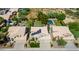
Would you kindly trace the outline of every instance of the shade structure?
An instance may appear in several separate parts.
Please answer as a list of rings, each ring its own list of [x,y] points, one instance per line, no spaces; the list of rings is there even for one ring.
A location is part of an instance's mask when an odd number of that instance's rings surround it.
[[[48,23],[49,24],[53,24],[52,20],[48,20],[47,24]]]

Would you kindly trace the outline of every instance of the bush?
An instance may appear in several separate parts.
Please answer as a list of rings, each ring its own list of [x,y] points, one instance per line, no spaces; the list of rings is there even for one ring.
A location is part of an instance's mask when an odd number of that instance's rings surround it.
[[[39,43],[33,42],[32,42],[30,43],[30,47],[35,48],[41,47],[39,45]]]
[[[63,46],[64,46],[68,43],[64,40],[63,39],[63,38],[57,40],[58,45]]]
[[[36,48],[40,47],[40,44],[38,40],[36,39],[38,38],[32,38],[29,42],[29,44],[31,48]]]
[[[31,28],[32,25],[33,27],[33,21],[32,20],[28,20],[27,22],[26,20],[26,27]]]
[[[56,18],[58,15],[58,13],[54,13],[50,12],[49,14],[48,12],[48,18]]]
[[[8,27],[2,27],[1,30],[3,32],[7,32],[8,31]]]
[[[63,21],[66,17],[64,13],[62,13],[58,14],[58,16],[56,18],[61,21]]]
[[[29,14],[30,10],[29,8],[19,8],[18,13],[19,11],[19,17],[24,17]]]
[[[4,38],[5,37],[4,33],[0,32],[0,40]]]

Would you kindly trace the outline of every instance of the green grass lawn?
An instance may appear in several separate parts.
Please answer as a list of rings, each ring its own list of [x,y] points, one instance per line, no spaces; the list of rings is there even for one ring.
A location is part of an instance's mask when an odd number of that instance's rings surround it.
[[[75,22],[74,23],[70,23],[69,26],[70,31],[72,32],[75,37],[75,38],[79,38],[79,23]]]
[[[73,30],[75,29],[70,29],[70,30],[77,39],[79,36],[79,31]]]
[[[43,25],[41,21],[35,21],[34,23],[34,27],[40,27],[44,26],[44,23]]]

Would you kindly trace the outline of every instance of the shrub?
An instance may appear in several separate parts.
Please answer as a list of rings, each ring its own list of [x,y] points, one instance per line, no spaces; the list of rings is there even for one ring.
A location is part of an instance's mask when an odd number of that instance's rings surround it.
[[[3,32],[7,32],[8,31],[8,27],[6,26],[7,27],[2,27],[1,30]]]
[[[24,17],[29,14],[30,10],[29,8],[19,8],[18,13],[19,11],[19,17]]]
[[[39,45],[39,43],[33,42],[32,42],[30,43],[30,47],[35,48],[41,47]]]
[[[54,13],[50,12],[48,14],[48,18],[56,18],[58,15],[58,13]]]
[[[68,43],[64,40],[63,39],[63,38],[57,40],[58,45],[63,46],[64,46]]]
[[[40,47],[40,44],[38,40],[36,39],[38,38],[32,38],[29,42],[29,44],[31,48],[36,48]]]
[[[4,33],[0,32],[0,40],[4,38],[5,34],[4,36]]]

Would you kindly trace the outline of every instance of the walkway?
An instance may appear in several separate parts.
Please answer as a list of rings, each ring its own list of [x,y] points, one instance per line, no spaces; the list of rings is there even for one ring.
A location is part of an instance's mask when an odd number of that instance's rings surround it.
[[[15,45],[13,49],[16,50],[24,50],[24,45],[26,41],[26,35],[24,36],[15,38],[16,42],[15,41]]]
[[[15,26],[11,26],[13,27],[9,27],[8,33],[9,31],[10,38],[12,38],[17,37],[13,40],[15,40],[15,44],[13,50],[23,50],[24,48],[24,43],[25,45],[27,35],[24,36],[25,32],[25,28],[27,27]]]
[[[43,49],[47,48],[51,48],[50,41],[50,35],[47,35],[47,36],[40,38],[40,48],[45,48]]]

